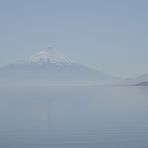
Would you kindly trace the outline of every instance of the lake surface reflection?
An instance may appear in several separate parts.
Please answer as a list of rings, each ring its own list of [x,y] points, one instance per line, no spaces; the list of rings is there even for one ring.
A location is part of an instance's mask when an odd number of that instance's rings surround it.
[[[88,87],[0,87],[0,147],[3,148],[43,148],[148,148],[148,117],[147,119],[148,111],[148,87],[99,87],[92,86]]]

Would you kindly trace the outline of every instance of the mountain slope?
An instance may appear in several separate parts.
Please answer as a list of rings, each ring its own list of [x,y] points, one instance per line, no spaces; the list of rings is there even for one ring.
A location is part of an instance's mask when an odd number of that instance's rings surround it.
[[[0,83],[4,84],[7,83],[12,83],[42,84],[47,84],[51,85],[58,84],[56,85],[63,84],[72,84],[70,85],[77,84],[107,84],[116,83],[119,79],[109,75],[102,72],[97,71],[93,69],[77,63],[72,60],[69,58],[54,50],[50,48],[47,49],[39,52],[29,58],[24,59],[16,63],[12,64],[10,64],[1,68],[0,69]]]

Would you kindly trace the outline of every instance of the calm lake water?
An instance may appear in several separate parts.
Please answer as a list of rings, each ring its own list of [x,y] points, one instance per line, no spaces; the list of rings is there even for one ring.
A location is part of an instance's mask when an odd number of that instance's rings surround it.
[[[72,148],[148,148],[148,87],[97,87],[90,87],[0,87],[0,148]]]

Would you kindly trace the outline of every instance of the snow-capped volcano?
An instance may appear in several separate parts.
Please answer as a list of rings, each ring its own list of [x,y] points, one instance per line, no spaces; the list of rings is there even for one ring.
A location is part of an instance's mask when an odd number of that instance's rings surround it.
[[[47,48],[49,49],[42,50],[30,57],[15,63],[7,65],[1,68],[0,69],[0,84],[22,84],[45,85],[75,85],[94,84],[109,84],[114,83],[119,80],[118,78],[114,77],[103,72],[98,71],[73,61],[69,58],[51,48]]]
[[[42,50],[32,56],[28,58],[26,58],[22,60],[20,60],[20,63],[23,64],[23,63],[26,64],[39,64],[41,65],[46,63],[50,63],[58,65],[70,65],[76,62],[73,61],[69,58],[65,56],[61,53],[50,47],[48,48],[44,50]]]

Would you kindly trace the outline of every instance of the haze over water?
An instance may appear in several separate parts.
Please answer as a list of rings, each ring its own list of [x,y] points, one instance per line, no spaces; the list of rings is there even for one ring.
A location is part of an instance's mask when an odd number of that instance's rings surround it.
[[[144,148],[148,147],[148,121],[147,117],[148,111],[148,87],[97,87],[93,86],[89,87],[84,87],[0,87],[0,147],[3,148],[16,147],[23,148],[88,148]]]

